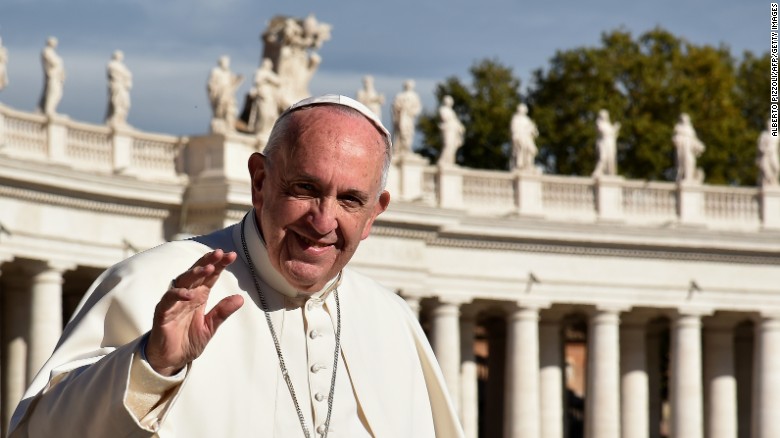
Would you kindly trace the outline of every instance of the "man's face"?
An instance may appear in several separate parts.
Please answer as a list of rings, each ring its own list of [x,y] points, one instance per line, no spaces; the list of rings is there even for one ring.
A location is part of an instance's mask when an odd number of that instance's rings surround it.
[[[389,194],[385,191],[378,197],[385,151],[381,136],[367,119],[343,114],[325,106],[319,106],[294,113],[290,122],[290,145],[284,145],[269,159],[254,153],[249,163],[252,184],[253,202],[272,265],[297,289],[307,292],[317,292],[346,265],[353,255],[361,240],[368,236],[374,219],[388,207]]]

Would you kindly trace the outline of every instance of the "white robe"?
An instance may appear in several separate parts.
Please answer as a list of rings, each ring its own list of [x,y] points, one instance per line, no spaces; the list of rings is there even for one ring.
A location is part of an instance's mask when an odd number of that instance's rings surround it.
[[[303,436],[298,418],[286,418],[295,408],[280,371],[273,343],[241,246],[239,224],[192,240],[167,243],[127,259],[104,272],[91,287],[62,336],[55,351],[34,380],[12,418],[10,437],[238,437]],[[355,272],[345,268],[338,290],[342,316],[341,355],[337,380],[343,392],[335,392],[331,437],[350,436],[344,420],[338,420],[340,403],[356,403],[362,415],[351,424],[366,425],[374,437],[459,437],[463,436],[438,364],[422,329],[405,302],[393,292]],[[127,406],[131,369],[136,377],[139,342],[151,327],[154,308],[173,277],[188,269],[202,255],[215,248],[237,252],[240,258],[223,273],[209,296],[209,307],[222,298],[236,293],[244,296],[245,304],[220,327],[202,355],[188,367],[183,382],[167,392],[161,403],[145,418],[136,418]],[[254,226],[247,228],[247,238],[257,271],[264,274],[259,286],[265,291],[279,338],[306,337],[303,328],[294,333],[280,331],[286,317],[277,311],[285,300],[279,289],[290,288],[275,271],[271,271]],[[313,438],[319,436],[311,425],[313,397],[304,384],[296,387],[296,394]],[[335,301],[331,292],[324,302],[335,322]],[[353,400],[343,394],[345,378],[351,384]],[[292,376],[303,366],[287,363]]]

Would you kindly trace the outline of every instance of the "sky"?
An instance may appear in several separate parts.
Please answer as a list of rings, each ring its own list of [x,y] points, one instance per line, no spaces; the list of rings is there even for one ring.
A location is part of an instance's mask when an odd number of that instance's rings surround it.
[[[354,97],[365,74],[375,77],[375,88],[387,97],[382,120],[390,126],[388,106],[406,79],[414,79],[426,112],[435,111],[434,87],[453,75],[469,83],[469,68],[486,57],[510,67],[521,82],[521,90],[532,84],[532,71],[545,68],[556,52],[583,46],[598,46],[603,33],[622,28],[636,36],[659,26],[692,43],[727,46],[736,58],[748,49],[756,54],[768,52],[770,43],[770,2],[721,0],[661,0],[657,1],[613,0],[577,1],[465,0],[400,0],[380,2],[353,0],[0,0],[0,37],[9,54],[8,73],[10,84],[0,92],[0,103],[22,111],[34,111],[44,83],[39,55],[49,35],[57,37],[66,72],[64,95],[57,111],[81,122],[103,123],[107,104],[106,65],[115,49],[121,49],[133,77],[129,123],[139,130],[176,135],[198,135],[208,133],[211,111],[206,93],[207,76],[222,54],[231,57],[231,70],[250,79],[259,64],[262,47],[260,36],[270,19],[278,15],[303,18],[312,13],[321,22],[332,24],[332,38],[318,51],[323,61],[308,87],[313,94],[336,93]],[[240,103],[252,82],[246,79],[236,95]]]

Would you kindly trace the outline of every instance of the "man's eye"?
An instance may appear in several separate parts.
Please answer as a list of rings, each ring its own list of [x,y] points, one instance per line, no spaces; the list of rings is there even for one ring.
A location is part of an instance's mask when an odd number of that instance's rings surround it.
[[[352,196],[346,196],[341,198],[340,197],[340,202],[345,206],[349,208],[358,208],[362,206],[364,202],[360,199],[356,197]]]
[[[303,195],[309,195],[314,193],[316,189],[314,185],[310,183],[296,183],[291,186],[294,194]]]

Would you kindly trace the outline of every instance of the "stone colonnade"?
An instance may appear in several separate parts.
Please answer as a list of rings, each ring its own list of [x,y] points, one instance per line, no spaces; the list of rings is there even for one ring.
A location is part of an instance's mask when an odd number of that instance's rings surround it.
[[[65,274],[76,269],[76,265],[54,261],[26,260],[16,260],[13,263],[4,263],[0,272],[0,333],[2,333],[2,367],[0,367],[0,402],[2,422],[2,436],[4,436],[13,411],[28,385],[51,354],[62,332],[64,318],[70,315],[74,309],[78,298],[64,292]],[[81,294],[86,290],[84,281],[77,279],[71,283]]]
[[[405,297],[413,311],[424,316],[431,341],[468,437],[493,436],[532,438],[561,438],[566,435],[565,368],[563,326],[565,313],[554,306],[495,303],[476,304],[443,299],[437,300]],[[666,312],[669,329],[668,434],[674,438],[734,438],[745,436],[767,438],[780,436],[780,425],[775,421],[780,405],[780,316],[742,315],[742,320],[750,319],[754,328],[748,361],[752,365],[752,382],[745,386],[739,377],[739,361],[745,361],[744,349],[735,344],[735,317],[723,318],[677,309]],[[588,438],[659,438],[661,357],[647,352],[659,350],[659,340],[650,333],[648,318],[624,308],[586,309],[588,357],[586,368],[584,436]],[[64,317],[69,317],[79,297],[69,291],[83,293],[98,271],[81,277],[71,276],[77,266],[51,261],[17,260],[3,264],[0,274],[0,319],[2,323],[2,417],[4,429],[27,384],[50,354],[61,333]],[[487,307],[501,308],[502,332],[487,339],[490,353],[486,363],[479,364],[473,347]],[[479,388],[479,365],[486,366],[493,379]]]
[[[481,396],[477,388],[478,373],[473,347],[480,314],[480,305],[455,301],[426,299],[421,307],[420,297],[404,297],[415,312],[422,315],[446,382],[454,399],[468,438],[502,436],[506,438],[560,438],[567,435],[563,332],[565,312],[532,305],[502,303],[502,316],[506,331],[502,346],[495,348],[496,340],[486,339],[491,351],[487,363],[489,372],[499,369],[502,392],[496,395],[495,384],[487,383]],[[668,409],[663,433],[673,438],[735,438],[742,436],[765,438],[780,436],[780,425],[773,418],[780,409],[780,317],[746,315],[725,317],[678,309],[659,312],[668,323]],[[591,308],[586,310],[587,328],[587,353],[584,434],[585,438],[655,438],[661,436],[661,362],[666,354],[648,354],[648,350],[660,352],[658,336],[652,333],[649,317],[627,309]],[[746,321],[754,327],[752,355],[747,358],[735,355],[736,322]],[[750,406],[738,406],[738,380],[737,366],[739,361],[753,363],[752,382],[739,382],[740,391],[750,392]],[[504,361],[503,367],[494,367],[496,358]],[[748,422],[750,427],[738,426],[738,422]],[[502,406],[501,414],[490,410]]]

